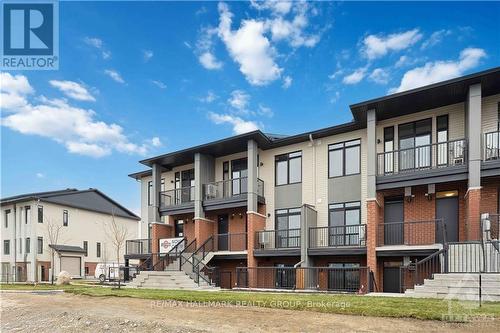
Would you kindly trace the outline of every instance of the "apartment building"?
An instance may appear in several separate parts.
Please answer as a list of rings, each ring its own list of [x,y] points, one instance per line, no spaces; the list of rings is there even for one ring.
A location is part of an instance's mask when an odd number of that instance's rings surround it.
[[[331,290],[401,292],[403,268],[421,261],[451,245],[482,239],[480,217],[482,213],[498,214],[500,178],[500,67],[479,73],[351,105],[353,120],[348,123],[291,136],[268,134],[256,131],[142,160],[147,170],[131,174],[141,184],[141,239],[128,241],[126,258],[146,261],[159,251],[160,239],[183,237],[194,270],[203,270],[207,275],[216,274],[217,283],[223,287],[285,288]],[[193,252],[201,258],[193,263]]]
[[[104,194],[96,189],[81,190],[74,189],[24,194],[1,199],[1,277],[3,281],[49,281],[52,276],[52,267],[54,267],[54,277],[62,270],[68,271],[75,279],[94,275],[96,264],[102,262],[117,262],[116,248],[113,244],[113,225],[118,226],[118,230],[126,230],[127,238],[134,238],[137,234],[139,217]],[[124,253],[123,247],[120,254]]]

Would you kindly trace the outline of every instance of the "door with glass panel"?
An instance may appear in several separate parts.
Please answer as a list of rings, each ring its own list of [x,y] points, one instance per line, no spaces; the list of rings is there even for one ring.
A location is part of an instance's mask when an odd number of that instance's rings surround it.
[[[301,208],[294,208],[292,209],[284,209],[276,211],[276,238],[275,242],[277,248],[296,248],[300,247],[300,232]]]
[[[360,226],[361,221],[360,214],[360,202],[349,202],[329,205],[329,233],[328,246],[356,246],[360,245],[362,236],[364,240],[364,234],[362,234]]]
[[[247,159],[245,158],[231,161],[231,179],[232,177],[231,185],[231,195],[236,196],[234,195],[239,195],[247,192],[247,186],[248,182],[247,175],[248,177],[247,163]]]
[[[185,203],[194,200],[194,168],[189,170],[185,170],[181,172],[175,172],[175,184],[176,192],[175,190],[176,202],[178,204]]]
[[[275,267],[276,267],[275,272],[276,276],[275,277],[275,284],[277,289],[293,289],[295,285],[295,269],[293,269],[293,265],[287,264],[276,264]]]
[[[429,168],[431,165],[431,135],[432,119],[426,119],[410,123],[399,125],[399,170],[404,171],[415,169]]]
[[[355,291],[359,290],[360,286],[360,278],[359,263],[331,263],[327,266],[330,268],[328,272],[328,290],[345,291]]]

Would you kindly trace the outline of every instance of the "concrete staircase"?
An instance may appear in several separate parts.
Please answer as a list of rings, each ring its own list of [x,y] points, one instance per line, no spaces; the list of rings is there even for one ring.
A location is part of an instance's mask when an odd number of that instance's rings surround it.
[[[479,301],[479,274],[467,273],[450,273],[448,274],[434,274],[434,279],[425,279],[423,285],[418,285],[413,289],[407,289],[404,295],[409,297],[428,298],[453,299]],[[482,300],[487,301],[500,301],[500,273],[481,274],[481,282]]]

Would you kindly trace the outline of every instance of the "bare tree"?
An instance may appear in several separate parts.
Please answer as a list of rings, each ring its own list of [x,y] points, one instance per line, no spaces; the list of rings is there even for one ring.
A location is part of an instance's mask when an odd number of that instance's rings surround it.
[[[60,224],[53,223],[50,219],[47,219],[46,228],[48,239],[48,243],[49,247],[48,248],[51,254],[51,282],[53,285],[54,281],[54,273],[55,261],[54,263],[55,254],[56,250],[52,247],[49,245],[58,245],[62,232],[63,228],[62,223]]]
[[[122,248],[123,248],[128,237],[128,229],[122,224],[116,222],[114,211],[111,214],[111,220],[107,227],[105,231],[112,244],[115,251],[117,262],[119,265],[120,261],[120,252]]]

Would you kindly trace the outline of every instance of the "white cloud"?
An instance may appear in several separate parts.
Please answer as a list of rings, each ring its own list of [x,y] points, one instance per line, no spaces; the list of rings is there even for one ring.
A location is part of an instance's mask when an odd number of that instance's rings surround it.
[[[151,84],[152,83],[158,87],[158,88],[162,89],[166,89],[167,87],[167,85],[163,82],[159,80],[151,80]]]
[[[362,67],[364,68],[359,68],[357,69],[352,73],[348,75],[343,78],[343,82],[344,84],[348,84],[350,85],[359,83],[365,77],[367,69],[366,67]]]
[[[23,102],[14,104],[1,98],[0,107],[7,112],[2,114],[1,125],[26,135],[36,135],[51,139],[65,146],[68,152],[95,157],[99,157],[107,155],[114,151],[144,155],[150,151],[151,146],[155,146],[157,140],[138,144],[130,142],[122,127],[113,123],[109,124],[103,121],[98,120],[95,111],[72,106],[66,100],[58,99],[48,99],[43,96],[38,96],[35,103],[29,100],[30,95],[34,91],[25,76],[20,75],[13,77],[8,73],[0,73],[0,80],[7,83],[0,86],[1,95],[16,95]]]
[[[389,90],[390,93],[400,92],[446,80],[461,76],[468,70],[474,68],[479,64],[480,60],[486,57],[486,53],[483,49],[477,48],[466,48],[460,52],[459,60],[453,61],[441,61],[427,62],[424,66],[415,68],[408,71],[404,74],[399,86]]]
[[[163,144],[162,143],[159,137],[154,137],[151,139],[151,143],[153,147],[159,147]]]
[[[85,101],[95,101],[95,99],[86,88],[86,87],[76,82],[72,81],[68,81],[50,80],[49,83],[54,87],[58,89],[67,96],[76,100]]]
[[[104,45],[103,41],[99,38],[95,37],[85,37],[84,40],[85,43],[101,51],[101,55],[103,59],[109,59],[111,56],[111,51],[107,50],[104,46]]]
[[[255,122],[251,121],[246,121],[239,117],[226,114],[219,114],[211,112],[208,115],[210,120],[216,124],[230,124],[233,126],[233,130],[234,134],[241,134],[257,130],[259,127]]]
[[[372,71],[373,72],[369,75],[369,79],[376,83],[381,84],[387,84],[389,80],[389,72],[385,69],[381,68],[377,68]]]
[[[339,76],[344,74],[344,70],[342,69],[337,69],[336,71],[328,76],[329,78],[329,79],[333,80]]]
[[[143,50],[143,58],[145,62],[147,62],[154,56],[154,52],[151,50]]]
[[[272,1],[274,0],[261,1],[251,0],[251,6],[257,9],[258,10],[271,10],[274,14],[279,15],[284,15],[288,13],[289,13],[292,8],[292,2],[290,1]]]
[[[286,76],[283,78],[283,82],[282,86],[284,89],[288,89],[292,84],[293,80],[292,77],[288,76]]]
[[[363,45],[361,51],[367,59],[375,59],[383,56],[392,51],[399,51],[407,48],[418,42],[422,38],[422,34],[419,31],[419,29],[415,29],[404,32],[385,35],[369,35],[365,37],[362,43]]]
[[[250,95],[249,95],[245,92],[241,90],[235,90],[231,92],[231,96],[228,100],[228,103],[234,108],[241,111],[244,111],[247,107],[250,100]]]
[[[332,104],[333,104],[337,102],[340,97],[340,92],[338,91],[336,91],[332,97],[331,95],[330,102]]]
[[[423,50],[441,43],[444,38],[452,34],[452,31],[447,29],[444,29],[433,32],[429,38],[422,43],[421,48]]]
[[[266,85],[280,77],[282,69],[276,63],[274,59],[276,52],[267,38],[264,34],[266,29],[264,22],[251,19],[243,20],[239,29],[234,31],[231,28],[233,14],[229,10],[228,6],[224,3],[219,3],[218,7],[220,16],[218,34],[224,43],[234,61],[240,65],[240,70],[251,85]]]
[[[119,83],[120,83],[124,84],[125,82],[121,75],[115,70],[111,69],[107,69],[103,72],[115,81]]]
[[[203,53],[198,57],[199,62],[201,63],[204,68],[211,70],[216,70],[222,68],[223,65],[222,62],[218,61],[215,57],[211,52],[208,51]]]
[[[259,104],[259,107],[258,114],[264,116],[269,117],[273,117],[274,115],[274,114],[271,108],[263,105],[261,104]]]
[[[39,172],[37,174],[36,172],[36,177],[40,179],[45,178],[45,175],[43,173]]]
[[[200,101],[204,103],[211,103],[217,99],[219,97],[212,92],[213,91],[208,91],[206,96],[200,98]]]

